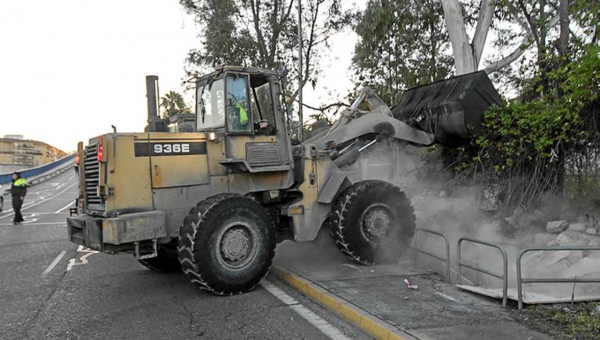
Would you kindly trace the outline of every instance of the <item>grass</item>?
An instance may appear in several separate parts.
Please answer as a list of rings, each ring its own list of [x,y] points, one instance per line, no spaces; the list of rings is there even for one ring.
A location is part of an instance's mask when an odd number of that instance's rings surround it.
[[[600,339],[600,303],[596,302],[589,302],[587,303],[579,303],[572,305],[568,304],[552,305],[536,305],[527,307],[521,316],[522,320],[530,327],[551,335],[557,339],[573,339],[577,340]]]

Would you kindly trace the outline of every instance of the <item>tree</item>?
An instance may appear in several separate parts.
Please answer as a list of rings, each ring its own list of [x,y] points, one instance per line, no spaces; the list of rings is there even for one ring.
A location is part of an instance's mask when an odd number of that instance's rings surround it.
[[[472,42],[469,42],[466,31],[465,21],[463,17],[462,9],[458,0],[442,0],[445,19],[451,41],[456,70],[457,75],[476,71],[479,65],[495,8],[495,0],[481,0],[479,15]]]
[[[161,97],[160,103],[160,107],[163,108],[162,117],[163,119],[168,118],[176,114],[188,114],[192,113],[191,109],[187,106],[181,94],[174,91],[168,91],[165,95]]]
[[[192,68],[207,68],[217,65],[228,64],[284,70],[290,70],[289,76],[296,80],[298,74],[302,73],[303,83],[296,86],[290,81],[288,90],[292,93],[286,97],[289,105],[295,100],[299,90],[308,82],[315,86],[319,73],[319,58],[327,47],[330,37],[350,24],[350,14],[342,11],[341,0],[303,0],[302,23],[305,32],[301,38],[304,46],[303,53],[304,64],[302,70],[298,70],[297,60],[298,32],[297,0],[180,0],[181,4],[188,13],[194,16],[201,29],[200,37],[202,41],[202,47],[190,51],[187,59]]]
[[[355,30],[359,37],[359,41],[355,47],[355,54],[353,61],[357,86],[370,86],[388,104],[398,103],[403,90],[407,88],[445,78],[451,73],[452,60],[448,55],[448,34],[444,27],[442,7],[438,1],[430,0],[418,2],[406,0],[391,1],[387,0],[369,0],[365,12],[358,16]]]

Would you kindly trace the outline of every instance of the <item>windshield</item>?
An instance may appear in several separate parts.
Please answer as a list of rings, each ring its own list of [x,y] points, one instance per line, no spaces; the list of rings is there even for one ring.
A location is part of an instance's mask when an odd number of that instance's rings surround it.
[[[197,111],[197,130],[202,130],[225,126],[224,83],[224,79],[220,79],[197,89],[198,106]]]

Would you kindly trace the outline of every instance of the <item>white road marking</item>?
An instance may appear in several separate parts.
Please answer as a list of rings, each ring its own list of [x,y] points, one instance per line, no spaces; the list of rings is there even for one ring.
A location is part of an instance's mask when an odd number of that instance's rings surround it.
[[[44,200],[30,204],[25,207],[26,204],[24,204],[24,206],[22,209],[22,211],[28,209],[46,202],[46,200]],[[78,184],[77,183],[73,183],[73,184],[69,186],[60,192],[59,192],[52,196],[50,197],[54,197],[59,195],[65,192],[74,186]],[[12,214],[6,214],[8,215],[0,216],[0,219],[3,219],[8,217],[12,217]]]
[[[34,223],[30,221],[26,221],[24,222],[23,222],[22,226],[25,225],[30,224],[33,226],[54,225],[60,225],[67,226],[66,221],[62,222],[42,222]],[[0,223],[0,226],[6,226],[13,225],[12,221],[11,223]]]
[[[74,202],[72,201],[64,207],[56,211],[55,213],[59,213],[73,205],[74,205]]]
[[[264,279],[261,284],[264,288],[293,310],[299,315],[331,339],[338,340],[350,340],[343,333],[323,319],[302,305],[296,300],[268,281],[269,280]]]
[[[54,260],[46,269],[42,274],[42,277],[45,277],[58,263],[66,253],[66,251],[61,251],[57,257]]]
[[[85,255],[84,255],[80,258],[81,262],[77,263],[77,258],[70,259],[69,263],[67,267],[67,272],[71,270],[73,266],[86,264],[88,263],[87,258],[88,257],[94,254],[98,253],[98,251],[95,251],[88,248],[86,248],[80,245],[77,250],[78,252],[85,253]]]

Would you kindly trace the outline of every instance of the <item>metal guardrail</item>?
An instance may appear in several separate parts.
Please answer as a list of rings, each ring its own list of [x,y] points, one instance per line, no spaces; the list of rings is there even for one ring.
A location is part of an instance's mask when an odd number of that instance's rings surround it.
[[[23,170],[20,171],[23,178],[29,179],[43,174],[58,168],[64,165],[69,162],[73,162],[76,154],[71,154],[53,162],[37,167]],[[10,173],[0,174],[0,184],[6,184],[12,182],[12,172]]]
[[[446,279],[449,284],[450,282],[450,245],[448,240],[446,236],[439,232],[427,229],[419,228],[415,228],[415,247],[413,248],[415,251],[415,256],[414,260],[416,263],[417,257],[419,252],[428,255],[437,259],[445,263],[446,269]],[[446,248],[446,258],[440,257],[432,253],[427,252],[418,248],[418,232],[423,232],[432,234],[443,238],[445,242]]]
[[[565,250],[570,251],[579,250],[583,251],[592,250],[600,250],[600,247],[570,246],[559,246],[555,247],[534,247],[525,249],[521,251],[517,258],[517,278],[518,300],[518,309],[522,310],[523,306],[522,291],[522,283],[575,283],[579,282],[600,283],[600,278],[588,278],[578,279],[577,277],[571,278],[523,278],[521,265],[523,255],[528,252],[539,251],[560,251]]]
[[[458,240],[457,245],[457,268],[458,284],[462,283],[461,282],[461,268],[464,267],[495,277],[499,279],[503,280],[503,296],[502,303],[503,307],[506,307],[507,303],[508,273],[507,262],[507,255],[505,250],[501,246],[486,242],[474,239],[463,237]],[[487,246],[499,249],[502,255],[503,259],[503,275],[501,276],[492,272],[479,268],[472,266],[461,261],[461,245],[463,241],[465,241],[473,243]]]

